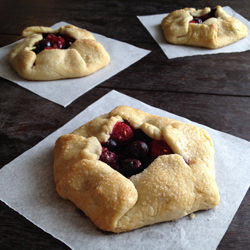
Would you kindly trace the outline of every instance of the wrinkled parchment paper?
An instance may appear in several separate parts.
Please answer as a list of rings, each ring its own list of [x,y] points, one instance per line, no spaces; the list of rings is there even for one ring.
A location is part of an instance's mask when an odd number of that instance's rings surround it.
[[[139,48],[129,44],[94,33],[95,39],[101,43],[110,55],[110,62],[107,66],[96,72],[88,76],[80,78],[51,81],[27,81],[21,78],[11,67],[8,61],[8,55],[10,51],[19,41],[4,47],[0,48],[0,76],[27,89],[40,96],[65,107],[67,106],[80,96],[88,91],[136,62],[148,54],[150,51]],[[52,28],[56,29],[69,23],[59,22],[52,26]]]
[[[209,250],[214,250],[221,240],[249,187],[250,181],[250,142],[238,138],[201,125],[210,133],[215,147],[216,178],[222,200],[217,207],[208,211],[196,213],[196,217],[192,220],[187,216],[175,222],[168,222],[157,224],[126,233],[117,234],[105,233],[97,229],[87,217],[74,206],[71,202],[63,200],[56,193],[53,178],[53,149],[55,141],[59,136],[71,132],[91,119],[108,112],[118,105],[124,104],[158,115],[176,119],[189,123],[194,123],[184,118],[153,107],[115,91],[111,91],[79,114],[73,119],[32,148],[5,166],[0,171],[0,199],[36,225],[63,242],[73,249],[96,250],[109,250],[113,249],[126,250],[150,250],[154,249],[161,250],[192,250],[196,249]]]
[[[180,57],[211,54],[241,52],[245,51],[250,50],[250,22],[246,19],[237,13],[230,7],[227,6],[222,8],[230,15],[238,19],[242,22],[248,27],[249,31],[249,35],[245,38],[230,45],[217,49],[209,49],[189,46],[179,45],[175,45],[167,43],[165,39],[162,31],[160,26],[162,19],[168,15],[168,13],[162,14],[151,15],[143,16],[138,16],[138,18],[148,31],[161,48],[165,54],[169,59]],[[183,6],[186,7],[193,7],[191,6]]]

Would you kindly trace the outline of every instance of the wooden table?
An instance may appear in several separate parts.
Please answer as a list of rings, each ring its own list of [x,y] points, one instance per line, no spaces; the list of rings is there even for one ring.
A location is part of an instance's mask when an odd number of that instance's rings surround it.
[[[0,140],[1,166],[5,165],[30,148],[71,119],[80,112],[112,89],[119,91],[154,106],[187,118],[218,130],[223,131],[250,141],[250,51],[241,53],[209,55],[179,58],[168,60],[156,43],[139,21],[136,16],[169,12],[186,6],[201,8],[218,4],[224,6],[229,4],[235,10],[250,21],[249,0],[213,1],[202,1],[180,0],[172,1],[148,0],[120,1],[116,0],[108,1],[95,1],[91,0],[81,1],[53,0],[55,1],[31,0],[22,1],[0,0],[0,46],[6,45],[19,39],[23,27],[34,25],[51,25],[62,20],[112,38],[132,44],[153,51],[141,60],[83,95],[66,108],[60,106],[36,95],[0,77],[1,88],[0,95]],[[0,207],[0,249],[68,249],[68,247],[40,229],[1,202]],[[218,250],[243,249],[250,249],[250,193],[249,190],[219,246]]]

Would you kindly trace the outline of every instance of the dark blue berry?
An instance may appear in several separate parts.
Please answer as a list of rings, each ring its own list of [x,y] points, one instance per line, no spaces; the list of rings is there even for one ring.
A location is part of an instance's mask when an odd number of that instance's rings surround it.
[[[127,177],[129,177],[136,174],[140,173],[143,169],[141,162],[137,159],[131,158],[121,159],[121,170],[123,174]]]
[[[149,147],[148,147],[147,143],[143,142],[145,141],[138,140],[133,142],[132,142],[130,146],[130,153],[137,158],[141,158],[146,157],[149,151]]]
[[[110,151],[116,151],[118,145],[116,141],[110,138],[105,145]]]

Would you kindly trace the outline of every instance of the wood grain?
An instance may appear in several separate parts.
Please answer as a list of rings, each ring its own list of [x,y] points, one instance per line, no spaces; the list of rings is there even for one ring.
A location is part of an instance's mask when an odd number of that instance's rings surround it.
[[[112,0],[108,1],[98,0],[72,1],[64,0],[44,1],[40,0],[34,1],[0,0],[0,46],[4,46],[19,39],[23,27],[34,25],[51,25],[62,20],[118,40],[126,42],[152,51],[149,55],[101,84],[80,97],[66,108],[60,106],[36,95],[0,77],[1,88],[0,95],[0,166],[2,167],[49,135],[91,104],[113,89],[138,99],[149,104],[195,121],[213,128],[242,138],[250,141],[249,125],[250,121],[250,52],[234,53],[187,57],[168,60],[156,43],[139,21],[136,16],[143,15],[166,13],[184,7],[197,7],[214,6],[218,4],[224,6],[229,5],[250,21],[249,0],[214,1],[182,0],[169,1],[149,0],[141,1],[137,0],[131,1]],[[0,249],[69,249],[67,246],[43,231],[1,202],[0,207]],[[250,191],[248,191],[230,226],[220,244],[218,250],[250,249]]]

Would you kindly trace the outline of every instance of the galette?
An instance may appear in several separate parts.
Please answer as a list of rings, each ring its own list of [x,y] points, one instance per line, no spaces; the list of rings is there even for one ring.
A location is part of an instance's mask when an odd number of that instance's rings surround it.
[[[210,136],[204,129],[172,119],[149,114],[143,111],[127,106],[119,106],[110,112],[90,121],[70,134],[62,135],[57,139],[54,150],[54,178],[58,195],[71,201],[88,216],[95,225],[102,230],[118,233],[132,230],[155,223],[176,220],[199,210],[207,210],[216,206],[219,201],[219,191],[215,180],[214,149]]]
[[[25,38],[12,49],[9,55],[9,60],[14,70],[23,78],[29,80],[55,80],[59,79],[83,77],[93,73],[99,70],[105,66],[111,61],[108,53],[105,49],[102,44],[95,40],[94,36],[89,31],[70,25],[65,25],[56,30],[49,27],[37,26],[29,27],[23,30],[22,34]]]
[[[162,20],[161,25],[166,41],[173,44],[192,45],[190,46],[204,47],[214,49],[222,47],[228,45],[237,41],[247,36],[248,34],[248,30],[247,26],[237,19],[227,14],[221,6],[217,6],[212,9],[208,7],[203,9],[187,8],[182,9],[174,11],[168,15]]]

